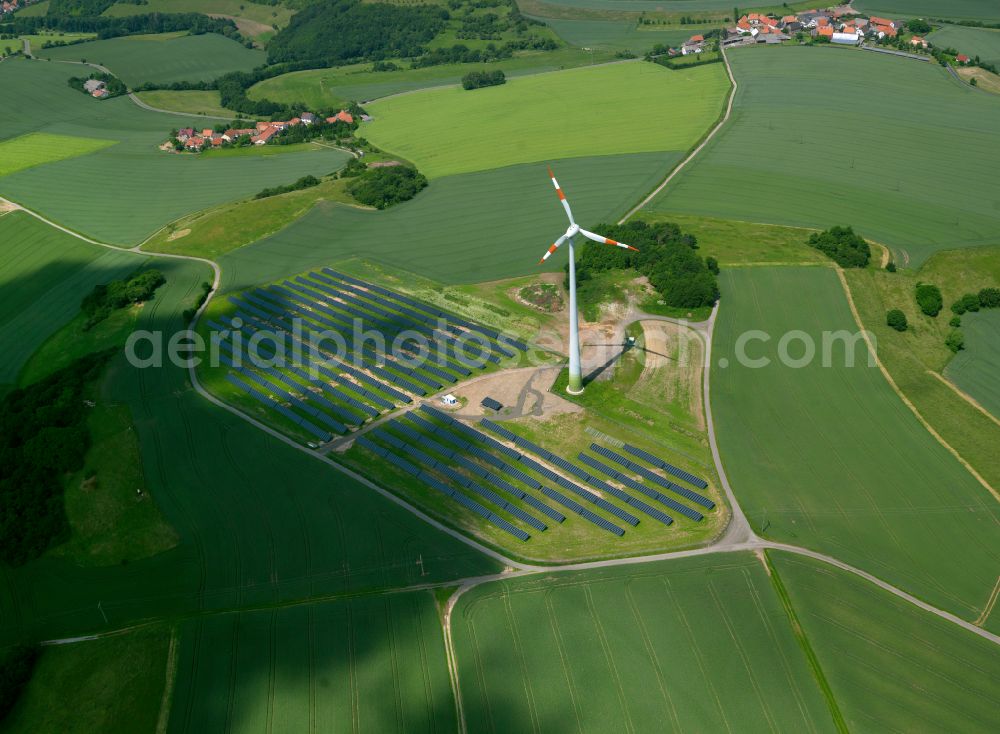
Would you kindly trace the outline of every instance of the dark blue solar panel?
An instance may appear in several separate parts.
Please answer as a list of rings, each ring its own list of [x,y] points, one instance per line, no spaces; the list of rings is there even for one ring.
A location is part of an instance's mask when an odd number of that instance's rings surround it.
[[[628,444],[624,444],[623,448],[628,452],[643,459],[657,467],[702,489],[707,488],[708,484],[706,481],[670,464],[664,460],[649,453],[641,449]]]
[[[565,496],[558,492],[547,487],[543,487],[542,491],[545,495],[566,507],[596,525],[620,537],[624,535],[624,530],[592,512],[573,500]]]

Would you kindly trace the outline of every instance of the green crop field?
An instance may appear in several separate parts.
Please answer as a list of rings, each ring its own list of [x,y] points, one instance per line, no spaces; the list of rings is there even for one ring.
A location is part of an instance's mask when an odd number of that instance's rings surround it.
[[[1000,674],[1000,658],[995,644],[921,610],[845,572],[799,556],[782,553],[768,553],[783,582],[802,628],[812,647],[850,731],[930,731],[995,732],[1000,696],[995,682]]]
[[[973,397],[996,417],[1000,418],[1000,382],[997,378],[1000,373],[1000,313],[994,310],[971,314],[965,314],[962,318],[962,328],[966,341],[966,348],[957,354],[945,370],[945,375],[959,387]]]
[[[113,140],[77,137],[44,133],[32,133],[0,142],[0,177],[28,168],[47,163],[88,154],[115,144]]]
[[[447,732],[456,730],[454,702],[449,681],[443,637],[432,592],[420,592],[375,596],[268,611],[219,616],[188,622],[182,626],[177,686],[171,708],[169,732],[236,731],[379,731]]]
[[[100,732],[104,734],[133,734],[140,731],[152,732],[156,729],[166,675],[170,634],[162,629],[136,631],[106,639],[44,648],[32,678],[14,709],[0,724],[1,734],[34,734],[38,732]]]
[[[362,256],[445,283],[457,283],[493,280],[560,268],[565,261],[554,256],[543,267],[538,264],[543,252],[566,227],[565,215],[552,188],[543,164],[526,164],[493,171],[446,177],[432,181],[427,189],[411,201],[384,211],[369,211],[323,201],[301,219],[272,236],[228,254],[221,259],[226,288],[241,288],[306,270],[339,259]],[[553,163],[580,223],[612,222],[651,189],[677,159],[677,154],[649,154],[570,159]]]
[[[39,346],[79,312],[80,301],[97,284],[120,278],[143,263],[146,258],[88,244],[55,229],[22,212],[13,212],[0,216],[0,288],[4,295],[0,302],[0,351],[4,356],[0,370],[0,384],[16,382],[20,369]]]
[[[561,19],[543,19],[563,40],[573,46],[590,48],[596,52],[627,50],[640,54],[649,51],[655,44],[680,45],[697,31],[675,28],[662,29],[655,26],[639,26],[635,20],[612,21]]]
[[[119,143],[89,155],[38,166],[0,178],[0,194],[71,228],[108,243],[134,245],[179,216],[222,203],[250,196],[265,187],[289,183],[306,174],[324,175],[336,170],[348,159],[348,153],[324,147],[281,146],[231,155],[180,155],[157,150],[170,131],[187,123],[200,127],[205,120],[142,110],[125,97],[99,102],[68,87],[65,81],[78,67],[18,61],[0,66],[0,80],[16,92],[24,92],[24,106],[18,115],[11,109],[0,110],[0,130],[10,116],[12,134],[37,130],[54,134],[109,138]]]
[[[504,85],[470,91],[454,88],[430,90],[379,101],[368,107],[375,120],[362,126],[360,133],[380,147],[411,160],[430,178],[515,164],[572,157],[660,151],[686,151],[718,118],[728,86],[724,68],[716,64],[683,71],[672,71],[651,63],[633,62],[582,68],[515,79]],[[614,116],[613,127],[600,122],[604,116]],[[593,110],[593,114],[580,114],[584,110]]]
[[[561,48],[551,51],[524,51],[509,59],[485,65],[479,63],[438,65],[415,69],[403,68],[395,71],[373,72],[370,64],[358,64],[339,67],[291,72],[259,82],[247,91],[251,99],[264,99],[291,104],[301,102],[316,109],[347,104],[348,100],[362,102],[387,96],[431,87],[458,84],[463,75],[471,71],[498,68],[510,77],[534,74],[604,62],[613,58],[611,51],[598,49],[593,53],[574,48]]]
[[[979,57],[982,61],[994,64],[1000,64],[1000,30],[994,29],[983,29],[951,25],[946,25],[927,36],[927,40],[939,47],[950,47],[973,58]]]
[[[163,84],[179,81],[209,81],[231,71],[249,71],[265,62],[264,51],[248,49],[237,42],[217,34],[183,35],[170,33],[155,35],[135,35],[96,41],[60,48],[38,49],[35,55],[55,60],[78,61],[82,59],[105,66],[129,86],[135,86],[147,82]],[[78,73],[88,71],[81,68]]]
[[[918,16],[936,18],[951,18],[965,20],[1000,21],[1000,7],[992,0],[855,0],[854,7],[859,12],[892,17],[896,16],[911,17]]]
[[[830,357],[824,361],[823,335],[858,332],[836,273],[830,268],[760,268],[732,269],[722,272],[723,303],[714,339],[712,396],[720,451],[737,496],[753,526],[766,537],[799,544],[834,555],[935,604],[974,620],[988,600],[1000,558],[999,507],[993,497],[930,435],[887,384],[877,367],[869,366],[864,342],[856,340],[854,366],[848,368],[845,345],[828,339]],[[816,357],[804,367],[786,366],[779,361],[781,339],[789,333],[811,339]],[[745,333],[751,336],[745,351],[748,360],[768,358],[771,364],[756,368],[740,362],[737,344]],[[801,358],[806,348],[796,336],[787,348],[790,358]]]
[[[180,91],[166,90],[152,90],[136,93],[140,100],[149,106],[159,109],[185,113],[192,115],[208,115],[231,119],[237,116],[237,113],[222,107],[218,91],[212,90],[184,90]]]
[[[227,16],[273,26],[281,26],[286,25],[294,11],[281,4],[256,3],[249,0],[148,0],[141,5],[125,2],[113,5],[103,13],[107,16],[125,16],[148,13],[178,13],[193,12]]]
[[[1000,222],[996,170],[1000,163],[1000,148],[989,141],[1000,124],[1000,99],[955,84],[941,67],[851,50],[798,47],[737,49],[728,55],[738,82],[733,119],[696,160],[651,204],[651,210],[822,228],[837,224],[853,225],[861,233],[893,247],[898,265],[918,265],[938,249],[996,243]],[[852,98],[858,79],[866,79],[865,105],[842,102]],[[921,115],[900,118],[899,110],[921,107]],[[923,173],[914,176],[914,165]]]
[[[761,564],[752,555],[724,555],[584,573],[552,574],[479,586],[460,598],[452,617],[464,709],[470,732],[537,731],[789,731],[834,731],[833,722]]]
[[[178,535],[179,544],[168,552],[126,564],[82,568],[69,560],[51,555],[0,575],[0,646],[20,637],[35,639],[119,628],[139,619],[312,598],[318,596],[445,580],[500,570],[492,560],[434,529],[410,513],[304,453],[287,446],[199,396],[189,387],[186,370],[171,366],[133,369],[121,358],[110,367],[116,373],[103,400],[126,404],[133,414],[147,491]],[[181,312],[191,306],[210,270],[202,265],[164,259],[156,262],[168,282],[139,314],[137,329],[170,333],[182,327]]]

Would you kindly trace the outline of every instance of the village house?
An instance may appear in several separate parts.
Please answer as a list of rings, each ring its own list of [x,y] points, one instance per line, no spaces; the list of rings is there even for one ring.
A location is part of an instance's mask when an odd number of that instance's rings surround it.
[[[313,124],[316,120],[316,116],[310,112],[304,112],[301,117],[302,123],[309,125]]]
[[[178,130],[177,139],[183,142],[194,136],[194,132],[193,128],[182,128]]]
[[[197,151],[201,150],[204,145],[204,139],[199,136],[191,136],[183,143],[186,150]]]
[[[703,52],[705,40],[703,35],[694,35],[682,45],[681,51],[682,55],[699,54]]]
[[[6,0],[0,6],[0,12],[5,13],[11,13],[18,9],[18,0],[12,0],[9,2]]]
[[[958,54],[956,57],[956,61],[961,64],[965,65],[970,62],[970,57],[965,54]]]
[[[923,37],[917,36],[913,36],[910,40],[910,45],[926,49],[929,47],[929,43]]]
[[[257,134],[250,139],[254,145],[264,145],[275,135],[279,132],[279,128],[272,126],[266,126],[263,130],[259,130]]]
[[[353,116],[345,110],[340,110],[336,115],[326,118],[326,123],[332,123],[340,121],[345,122],[349,124],[353,124]]]

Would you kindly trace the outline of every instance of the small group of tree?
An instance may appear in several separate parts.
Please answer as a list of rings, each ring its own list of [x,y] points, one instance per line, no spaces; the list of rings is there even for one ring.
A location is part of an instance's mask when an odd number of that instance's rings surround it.
[[[945,344],[952,352],[957,352],[964,348],[964,336],[959,328],[961,324],[961,317],[966,313],[974,313],[983,309],[1000,308],[1000,288],[992,287],[982,288],[978,293],[967,293],[952,303],[950,307],[954,315],[948,324],[953,328],[946,339]]]
[[[695,308],[714,305],[720,295],[717,281],[718,263],[712,258],[704,259],[697,254],[697,240],[693,235],[683,233],[678,225],[670,223],[649,224],[636,220],[622,225],[600,224],[594,228],[603,235],[638,248],[638,251],[610,247],[588,241],[584,247],[577,265],[577,282],[589,280],[595,273],[618,269],[633,269],[646,276],[668,306],[679,308]]]
[[[152,298],[156,290],[167,281],[159,270],[147,270],[127,279],[116,280],[109,283],[96,285],[90,294],[84,297],[81,303],[81,309],[87,317],[84,329],[89,329],[109,316],[114,311],[138,303],[145,302]]]
[[[523,38],[512,39],[499,46],[491,42],[480,48],[471,49],[463,44],[458,44],[445,48],[435,48],[412,60],[410,68],[422,68],[439,65],[458,63],[488,63],[511,58],[516,50],[554,50],[560,46],[553,38],[530,35]]]
[[[101,39],[138,34],[157,34],[182,31],[186,31],[193,35],[208,33],[216,33],[240,42],[247,42],[239,32],[234,21],[228,18],[213,18],[201,13],[152,13],[119,17],[105,16],[100,14],[90,15],[54,14],[50,5],[47,15],[31,16],[18,14],[3,24],[4,31],[20,36],[35,35],[48,31],[60,31],[76,33],[94,33]]]
[[[402,67],[391,61],[377,61],[372,64],[371,71],[374,72],[387,72],[400,70]]]
[[[278,186],[263,189],[255,195],[254,199],[261,199],[317,186],[322,182],[313,175],[307,175],[300,178],[292,184]]]
[[[462,78],[462,87],[466,90],[471,90],[484,87],[501,85],[506,83],[506,77],[502,70],[498,69],[494,71],[475,71],[465,74]]]
[[[906,331],[908,328],[908,322],[905,313],[899,309],[893,309],[887,312],[887,325],[897,331],[902,332]]]
[[[16,566],[41,556],[52,544],[68,536],[69,528],[63,500],[64,475],[83,469],[85,456],[90,444],[90,434],[86,424],[85,392],[103,371],[108,360],[116,350],[112,349],[85,356],[38,382],[9,392],[0,402],[0,515],[0,561]]]
[[[913,18],[906,22],[907,30],[914,34],[925,35],[932,31],[932,26],[925,19],[919,18]]]
[[[847,268],[862,268],[867,266],[871,257],[871,250],[869,245],[862,236],[855,234],[851,227],[834,226],[828,230],[818,233],[813,233],[808,240],[808,244],[824,253],[842,267]]]
[[[39,652],[37,646],[18,644],[0,653],[0,723],[10,713],[31,677]]]
[[[923,313],[928,316],[935,317],[939,314],[943,307],[943,297],[940,288],[934,284],[917,283],[915,291],[916,302]]]
[[[183,312],[182,317],[183,322],[187,324],[191,322],[198,310],[205,302],[213,289],[209,282],[202,282],[201,287],[201,291],[198,296],[194,305]]]
[[[67,80],[70,87],[89,95],[90,94],[85,87],[87,81],[94,80],[100,81],[104,83],[104,87],[109,93],[101,99],[108,99],[126,94],[128,90],[125,84],[120,79],[113,75],[101,72],[95,72],[86,77],[71,77]]]
[[[347,186],[348,193],[361,203],[379,209],[383,209],[413,198],[429,184],[426,177],[410,166],[399,165],[365,169],[360,175],[353,176],[353,180]]]

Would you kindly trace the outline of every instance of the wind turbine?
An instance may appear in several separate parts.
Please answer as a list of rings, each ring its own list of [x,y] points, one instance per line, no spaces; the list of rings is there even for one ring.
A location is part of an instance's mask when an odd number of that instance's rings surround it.
[[[569,376],[567,392],[576,395],[583,393],[581,367],[578,316],[576,298],[576,277],[575,272],[574,237],[578,234],[593,241],[632,250],[637,249],[627,245],[582,229],[575,223],[570,206],[552,171],[550,166],[548,172],[560,200],[566,212],[570,225],[565,232],[548,250],[542,258],[540,263],[548,259],[562,243],[568,242],[570,327],[569,332]]]

